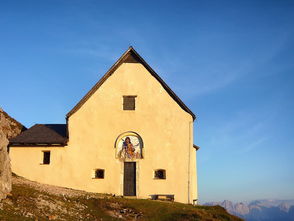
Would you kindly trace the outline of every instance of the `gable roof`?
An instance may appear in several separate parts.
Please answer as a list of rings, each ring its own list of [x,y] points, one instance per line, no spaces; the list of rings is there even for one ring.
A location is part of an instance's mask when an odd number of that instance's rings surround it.
[[[177,102],[180,107],[192,116],[193,120],[197,119],[195,115],[183,102],[170,88],[159,76],[147,63],[135,50],[133,47],[129,47],[129,48],[115,63],[105,74],[92,88],[74,107],[66,116],[67,119],[79,109],[99,88],[115,71],[122,63],[140,63],[150,72],[152,76],[156,78],[163,87],[173,99]]]
[[[24,145],[65,145],[67,142],[67,125],[65,124],[35,124],[35,125],[23,132],[17,136],[9,140],[11,146]]]

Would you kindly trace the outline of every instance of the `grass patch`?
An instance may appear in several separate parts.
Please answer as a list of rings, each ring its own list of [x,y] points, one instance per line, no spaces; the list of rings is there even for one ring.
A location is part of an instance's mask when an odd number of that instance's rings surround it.
[[[221,220],[228,221],[240,221],[241,219],[227,213],[225,209],[219,206],[195,206],[173,202],[167,202],[139,199],[132,199],[115,197],[99,194],[90,195],[84,191],[79,197],[72,197],[53,194],[48,191],[37,190],[33,186],[19,182],[13,185],[12,194],[0,203],[0,220],[13,220],[17,221],[42,220],[92,220],[101,220],[105,221],[118,220],[125,220],[178,221],[185,220],[189,221],[198,220],[204,220],[217,221]],[[13,175],[15,179],[24,179]]]

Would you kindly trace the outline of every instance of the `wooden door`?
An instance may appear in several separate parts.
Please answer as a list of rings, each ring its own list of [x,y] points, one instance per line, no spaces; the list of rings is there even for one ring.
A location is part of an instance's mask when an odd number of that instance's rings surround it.
[[[136,196],[136,162],[125,162],[124,165],[124,196]]]

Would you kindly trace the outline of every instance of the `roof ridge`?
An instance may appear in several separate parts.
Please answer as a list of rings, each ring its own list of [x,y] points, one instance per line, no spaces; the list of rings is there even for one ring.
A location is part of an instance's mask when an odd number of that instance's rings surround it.
[[[33,124],[36,125],[63,125],[67,123],[35,123],[37,124]]]
[[[42,124],[45,125],[66,125],[66,123],[60,124],[62,123],[55,123],[53,124]]]

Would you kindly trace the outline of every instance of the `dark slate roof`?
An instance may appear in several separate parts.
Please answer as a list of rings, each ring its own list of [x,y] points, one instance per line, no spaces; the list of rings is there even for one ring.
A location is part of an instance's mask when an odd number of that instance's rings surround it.
[[[67,142],[67,125],[65,124],[35,124],[35,125],[10,140],[10,145],[21,145],[19,146],[26,145],[65,145]]]
[[[129,48],[116,62],[106,73],[93,87],[76,105],[67,115],[67,119],[68,118],[74,113],[88,100],[91,95],[95,93],[99,88],[115,71],[122,63],[140,63],[150,72],[152,76],[156,78],[163,87],[168,93],[177,103],[181,108],[192,116],[193,120],[197,119],[195,115],[183,102],[170,88],[159,76],[147,63],[135,50],[133,47],[129,47]]]

